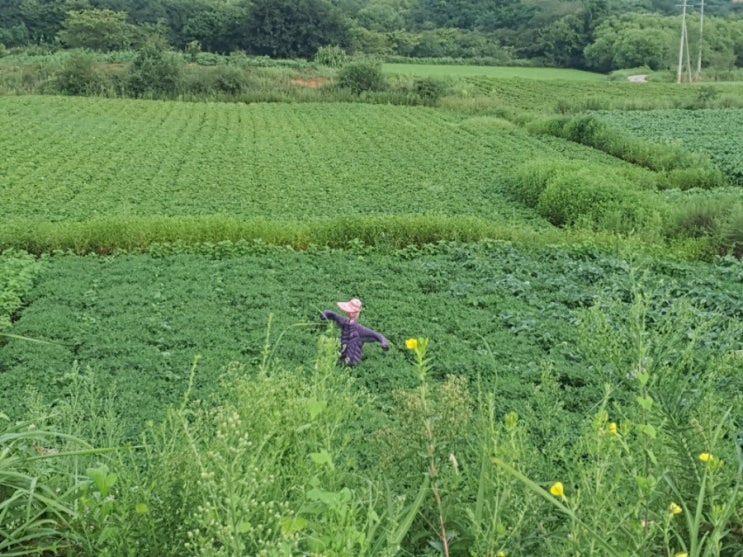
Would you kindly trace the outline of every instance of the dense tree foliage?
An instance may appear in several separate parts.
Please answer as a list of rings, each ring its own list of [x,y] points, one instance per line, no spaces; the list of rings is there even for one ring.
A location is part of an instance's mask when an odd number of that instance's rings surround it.
[[[86,48],[92,50],[105,51],[125,49],[137,45],[141,36],[140,28],[127,22],[127,12],[118,12],[105,9],[103,10],[89,10],[69,11],[63,25],[63,29],[58,32],[57,36],[64,46],[72,48]]]
[[[0,0],[0,43],[8,48],[37,44],[49,47],[82,47],[97,50],[137,47],[147,36],[160,36],[178,50],[198,48],[208,52],[227,53],[242,50],[249,54],[311,59],[322,46],[341,46],[348,52],[384,55],[489,59],[491,63],[511,63],[526,59],[546,65],[592,69],[606,71],[640,64],[659,69],[674,65],[673,44],[680,34],[680,8],[678,0]],[[705,0],[705,43],[702,48],[704,65],[725,68],[743,65],[740,24],[743,19],[743,4],[724,0]],[[690,41],[694,43],[700,2],[690,3]]]
[[[244,25],[244,33],[239,42],[252,52],[282,58],[312,58],[320,47],[328,45],[348,46],[350,37],[348,25],[339,11],[325,0],[254,0]]]

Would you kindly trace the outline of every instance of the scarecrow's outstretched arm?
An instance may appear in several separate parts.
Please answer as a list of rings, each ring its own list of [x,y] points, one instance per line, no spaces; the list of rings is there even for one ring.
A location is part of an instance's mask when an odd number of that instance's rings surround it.
[[[336,322],[339,326],[343,324],[347,319],[334,312],[329,310],[321,312],[321,318],[324,320],[332,320]]]
[[[358,331],[362,342],[372,342],[374,341],[379,342],[384,350],[389,350],[389,341],[380,333],[363,326],[359,326]]]

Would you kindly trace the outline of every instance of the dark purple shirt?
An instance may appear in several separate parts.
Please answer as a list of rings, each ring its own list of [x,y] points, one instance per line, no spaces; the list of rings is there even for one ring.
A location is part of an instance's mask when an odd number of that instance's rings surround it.
[[[357,322],[353,323],[347,318],[329,310],[322,312],[322,320],[334,320],[341,330],[341,362],[348,366],[354,366],[361,362],[363,344],[367,342],[379,342],[384,350],[388,350],[389,346],[389,342],[384,336],[379,333],[361,325]]]

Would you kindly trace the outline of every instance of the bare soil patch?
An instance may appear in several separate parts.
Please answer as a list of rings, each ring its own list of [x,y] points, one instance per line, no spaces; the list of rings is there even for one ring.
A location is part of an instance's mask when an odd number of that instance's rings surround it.
[[[315,89],[329,82],[331,80],[328,78],[315,78],[307,79],[298,78],[290,80],[292,84],[306,87],[310,88]]]

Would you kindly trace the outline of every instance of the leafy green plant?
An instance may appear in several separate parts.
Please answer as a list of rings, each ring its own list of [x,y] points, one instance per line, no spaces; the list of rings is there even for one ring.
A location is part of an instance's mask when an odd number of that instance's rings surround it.
[[[360,94],[364,92],[373,92],[384,91],[387,87],[386,79],[382,71],[381,64],[373,61],[355,61],[349,63],[342,67],[338,73],[336,82],[338,87],[342,89],[347,89],[355,94]]]
[[[95,68],[94,65],[95,60],[93,55],[82,50],[75,50],[69,58],[65,60],[61,68],[55,75],[55,87],[60,93],[70,95],[93,95],[98,93],[102,86],[103,82],[103,78]]]
[[[335,45],[323,46],[318,49],[314,57],[315,63],[332,68],[341,68],[348,62],[349,58],[345,50],[339,46]]]
[[[428,104],[435,106],[438,105],[442,97],[447,93],[447,85],[442,81],[431,78],[414,79],[413,86],[413,91],[419,96]]]
[[[0,252],[0,333],[7,333],[11,327],[11,322],[17,311],[22,307],[25,297],[31,289],[38,274],[44,269],[45,261],[36,259],[31,255],[23,251],[8,249]]]
[[[162,39],[154,37],[147,40],[139,50],[137,56],[132,63],[128,72],[127,87],[135,97],[151,95],[172,95],[176,90],[181,77],[181,64],[174,53],[168,51],[167,46]]]

